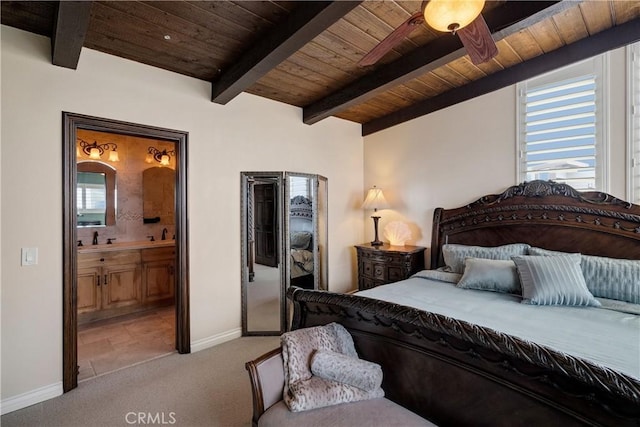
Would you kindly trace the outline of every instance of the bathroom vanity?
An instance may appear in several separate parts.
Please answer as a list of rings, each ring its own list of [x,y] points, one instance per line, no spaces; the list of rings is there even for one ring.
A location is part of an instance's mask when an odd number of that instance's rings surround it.
[[[77,301],[79,324],[173,304],[175,289],[175,242],[171,240],[161,241],[128,242],[78,247],[78,278]]]

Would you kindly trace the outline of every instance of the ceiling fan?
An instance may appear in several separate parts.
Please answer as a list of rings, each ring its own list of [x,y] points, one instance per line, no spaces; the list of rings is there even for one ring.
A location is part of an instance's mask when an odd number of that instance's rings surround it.
[[[358,65],[363,67],[375,64],[387,53],[397,45],[417,27],[425,22],[437,31],[450,32],[458,35],[471,59],[476,65],[487,61],[497,55],[498,50],[490,31],[481,13],[486,0],[427,0],[422,3],[421,10],[414,14],[391,33],[359,61]]]

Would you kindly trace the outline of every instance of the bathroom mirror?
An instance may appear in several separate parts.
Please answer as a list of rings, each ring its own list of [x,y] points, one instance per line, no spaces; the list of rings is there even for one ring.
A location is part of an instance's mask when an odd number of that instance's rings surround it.
[[[243,335],[276,335],[285,332],[288,318],[285,296],[288,286],[295,286],[311,289],[328,290],[327,243],[328,239],[327,204],[327,179],[319,175],[287,172],[241,172],[242,252],[242,321]]]
[[[161,223],[164,225],[173,225],[175,216],[175,185],[176,175],[173,169],[166,167],[151,167],[143,171],[143,223]]]
[[[90,161],[86,161],[77,163],[76,186],[77,227],[100,227],[115,225],[115,215],[116,173],[115,169],[110,166],[100,162]]]

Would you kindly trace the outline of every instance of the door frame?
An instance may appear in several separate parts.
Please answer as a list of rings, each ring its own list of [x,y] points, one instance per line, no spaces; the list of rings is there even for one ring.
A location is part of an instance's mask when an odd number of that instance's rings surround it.
[[[81,129],[123,134],[156,139],[162,139],[175,143],[176,159],[175,219],[176,243],[175,305],[176,313],[176,350],[182,354],[190,352],[189,275],[187,203],[187,158],[188,132],[162,128],[72,113],[62,112],[63,166],[63,391],[67,392],[77,387],[78,370],[77,343],[77,270],[76,185],[77,162],[76,151],[77,130]]]

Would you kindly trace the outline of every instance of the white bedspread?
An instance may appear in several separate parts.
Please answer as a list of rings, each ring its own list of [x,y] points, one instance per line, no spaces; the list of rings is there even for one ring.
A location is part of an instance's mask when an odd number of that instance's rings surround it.
[[[640,380],[640,316],[598,308],[586,307],[538,306],[520,303],[521,297],[493,292],[460,289],[453,284],[426,279],[415,276],[407,280],[362,291],[358,295],[379,299],[436,313],[483,326],[549,347],[567,354],[583,358],[602,366],[608,367]]]

